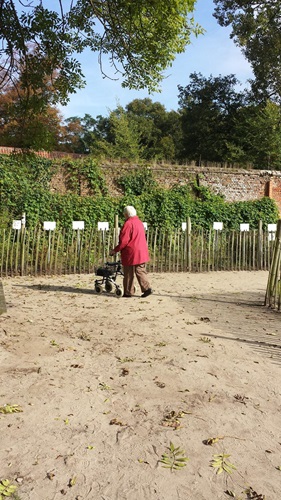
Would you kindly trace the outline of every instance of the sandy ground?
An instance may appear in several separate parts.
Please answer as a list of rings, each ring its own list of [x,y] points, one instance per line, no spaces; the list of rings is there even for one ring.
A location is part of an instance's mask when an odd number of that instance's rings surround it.
[[[18,405],[22,412],[0,413],[1,444],[0,451],[0,480],[9,479],[17,488],[16,498],[22,500],[175,500],[217,500],[230,498],[280,500],[281,496],[281,315],[263,306],[268,272],[223,272],[203,274],[150,274],[154,295],[141,299],[139,289],[135,298],[118,298],[113,294],[94,294],[94,276],[80,275],[32,278],[3,279],[7,312],[0,316],[0,409],[7,405]],[[167,469],[161,462],[162,455],[170,453],[171,443],[180,448],[178,458],[187,457],[183,467],[175,470],[172,452]],[[226,462],[234,466],[218,474],[213,461],[216,457],[222,465]]]

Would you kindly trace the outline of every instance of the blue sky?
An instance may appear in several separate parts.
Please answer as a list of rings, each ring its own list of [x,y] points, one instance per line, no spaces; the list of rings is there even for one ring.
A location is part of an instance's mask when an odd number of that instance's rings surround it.
[[[247,80],[252,76],[251,68],[239,49],[229,37],[230,30],[219,26],[212,14],[214,10],[213,0],[197,0],[194,16],[196,21],[206,30],[205,34],[198,37],[192,37],[191,44],[187,46],[185,53],[178,55],[173,65],[166,73],[166,77],[161,86],[161,93],[150,94],[146,91],[135,91],[121,88],[121,80],[117,81],[102,78],[98,62],[98,54],[87,51],[79,57],[87,84],[85,88],[70,96],[68,105],[60,108],[63,117],[78,116],[82,117],[87,113],[94,117],[99,115],[108,116],[110,111],[116,108],[117,103],[124,107],[134,99],[143,99],[148,97],[163,104],[167,111],[178,109],[178,85],[185,86],[189,83],[189,75],[193,72],[202,73],[205,77],[222,75],[222,76],[234,73],[245,89]]]

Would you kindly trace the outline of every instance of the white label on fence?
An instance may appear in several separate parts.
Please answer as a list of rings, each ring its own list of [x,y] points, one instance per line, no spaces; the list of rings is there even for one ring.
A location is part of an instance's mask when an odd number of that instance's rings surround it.
[[[54,221],[44,221],[44,225],[43,226],[44,230],[55,230],[56,226],[56,222]]]
[[[221,222],[214,222],[213,225],[213,229],[216,230],[222,230],[223,228],[223,223]]]
[[[277,228],[277,224],[268,224],[268,232],[276,232]]]
[[[274,241],[275,239],[275,235],[276,237],[275,232],[269,232],[268,237],[268,241]]]
[[[109,230],[109,223],[107,222],[98,222],[98,230],[106,231]]]
[[[147,230],[148,226],[149,225],[145,222],[143,222],[144,229]]]
[[[13,223],[12,228],[16,230],[21,230],[21,220],[13,220]]]
[[[182,230],[185,231],[186,231],[187,222],[186,224],[186,222],[182,222]]]
[[[240,224],[240,231],[242,232],[249,231],[249,224],[247,223],[242,223],[244,224]]]
[[[75,230],[83,230],[84,228],[84,221],[73,221],[72,224],[72,229]]]

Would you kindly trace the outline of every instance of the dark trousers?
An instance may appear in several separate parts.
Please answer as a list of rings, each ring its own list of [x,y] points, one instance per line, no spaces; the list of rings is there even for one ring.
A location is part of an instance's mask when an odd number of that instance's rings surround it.
[[[147,275],[146,266],[145,264],[138,264],[140,265],[124,266],[123,267],[124,276],[123,280],[124,294],[127,295],[134,295],[135,290],[134,287],[134,277],[136,276],[138,282],[141,289],[142,293],[146,291],[150,286]]]

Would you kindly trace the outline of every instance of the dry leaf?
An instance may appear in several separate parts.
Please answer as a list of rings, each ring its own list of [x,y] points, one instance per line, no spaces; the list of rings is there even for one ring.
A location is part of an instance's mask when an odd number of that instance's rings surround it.
[[[111,425],[116,425],[123,426],[127,424],[124,424],[120,421],[119,421],[115,418],[113,419],[108,423]]]

